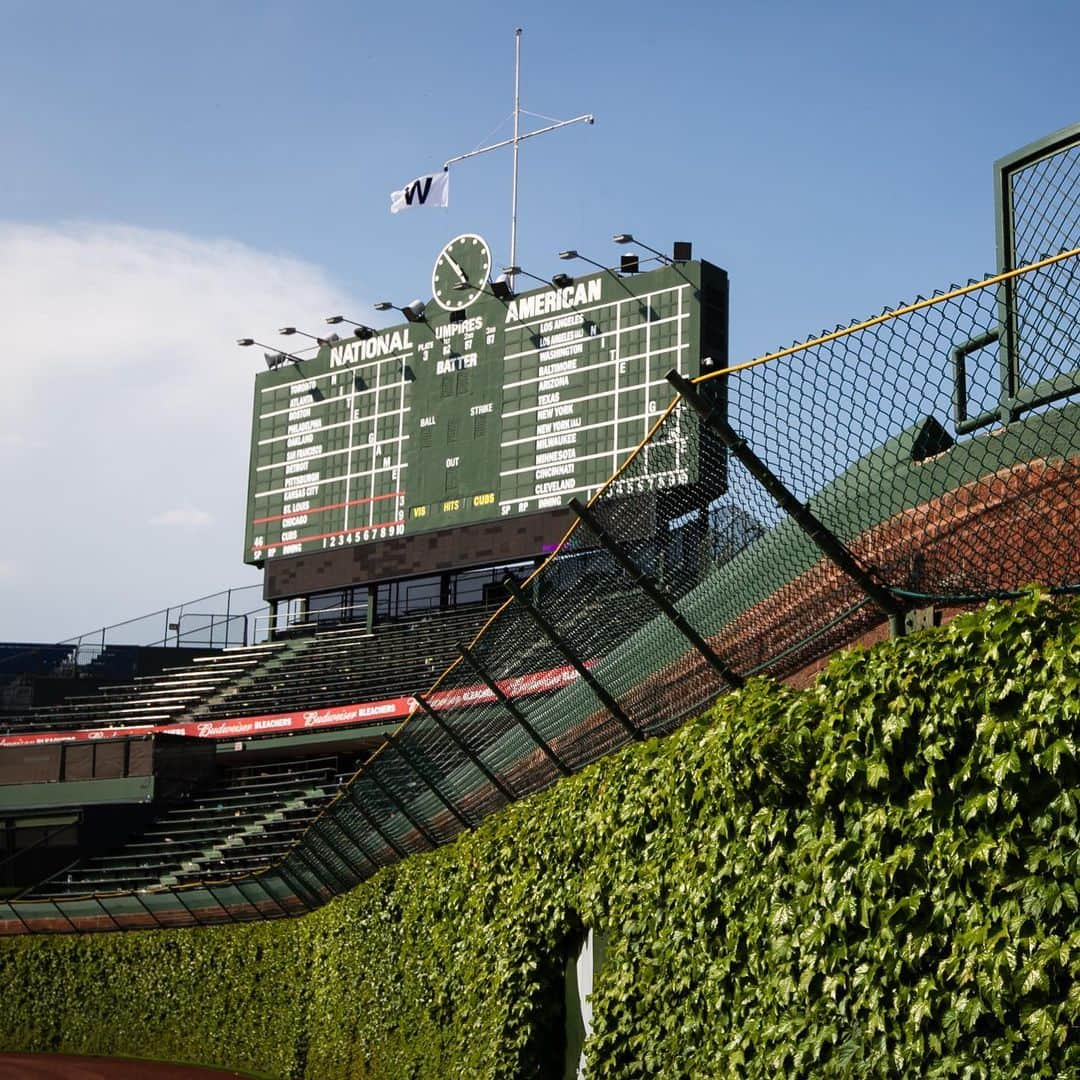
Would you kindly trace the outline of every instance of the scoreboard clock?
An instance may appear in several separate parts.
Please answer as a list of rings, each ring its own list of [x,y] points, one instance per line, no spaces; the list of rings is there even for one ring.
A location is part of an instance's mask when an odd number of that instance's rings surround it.
[[[457,311],[468,307],[483,295],[483,289],[489,280],[491,268],[491,255],[487,243],[480,237],[473,234],[464,234],[449,242],[438,256],[433,270],[432,281],[433,298],[446,311]]]
[[[491,254],[482,238],[468,233],[451,240],[438,255],[432,273],[433,302],[421,320],[323,346],[310,359],[256,375],[244,559],[266,567],[268,598],[539,554],[564,531],[569,498],[589,499],[644,437],[674,395],[664,376],[672,367],[693,376],[708,358],[721,367],[727,360],[727,273],[705,262],[682,262],[640,274],[596,273],[500,299],[489,289]],[[616,484],[616,492],[633,496],[701,482],[690,416],[649,446],[644,468]]]

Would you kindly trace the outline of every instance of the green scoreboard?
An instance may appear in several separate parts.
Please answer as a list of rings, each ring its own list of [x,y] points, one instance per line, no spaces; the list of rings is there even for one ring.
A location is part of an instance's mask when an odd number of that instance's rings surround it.
[[[561,510],[573,495],[585,500],[597,491],[645,436],[673,395],[664,375],[673,367],[688,375],[727,361],[727,280],[725,272],[705,262],[678,262],[639,275],[602,271],[516,294],[489,284],[490,253],[480,236],[457,237],[438,256],[432,278],[433,299],[418,317],[399,325],[323,345],[313,357],[260,373],[256,378],[244,560],[270,568],[304,556],[307,573],[278,575],[268,596],[368,580],[445,568],[448,559],[467,565],[492,552],[514,557],[539,553],[550,531],[538,520],[522,530],[524,519]],[[661,443],[650,444],[644,470],[637,468],[625,494],[635,495],[698,482],[694,439],[676,427]],[[380,569],[380,549],[390,557]]]

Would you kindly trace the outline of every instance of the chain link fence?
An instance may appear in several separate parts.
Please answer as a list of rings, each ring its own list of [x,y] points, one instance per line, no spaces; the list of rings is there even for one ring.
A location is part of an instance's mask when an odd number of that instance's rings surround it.
[[[509,599],[434,685],[418,696],[415,711],[365,765],[278,866],[254,877],[136,895],[0,905],[0,928],[67,931],[276,917],[315,907],[398,859],[437,847],[511,801],[536,792],[622,745],[663,732],[752,675],[794,676],[838,648],[885,627],[900,633],[913,609],[960,606],[1011,595],[1033,581],[1057,592],[1080,591],[1080,224],[1080,152],[1074,144],[999,167],[1008,184],[1008,253],[1002,273],[907,305],[742,365],[690,380],[671,373],[677,395],[641,445],[587,506],[574,503],[578,519],[554,554],[526,581],[507,580]],[[698,461],[677,486],[657,486],[666,463]]]
[[[621,745],[668,729],[750,675],[789,676],[884,623],[900,632],[908,612],[929,605],[963,605],[1012,594],[1035,580],[1059,593],[1080,589],[1080,250],[1069,250],[1021,269],[939,294],[740,367],[677,384],[681,392],[645,442],[586,508],[556,553],[512,597],[462,655],[305,838],[306,867],[293,855],[285,862],[310,892],[336,879],[349,884],[402,857],[440,845],[509,801],[539,790]],[[1026,367],[1071,390],[1051,401],[1021,402],[1001,378],[1000,311],[1005,287],[1019,283],[1016,322]],[[655,490],[656,459],[678,445],[699,458],[698,483]],[[984,348],[995,352],[994,364],[969,362]]]

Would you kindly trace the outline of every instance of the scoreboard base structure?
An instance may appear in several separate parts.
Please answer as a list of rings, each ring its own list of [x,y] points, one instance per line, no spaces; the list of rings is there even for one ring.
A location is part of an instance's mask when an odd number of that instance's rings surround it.
[[[343,547],[267,562],[264,571],[264,597],[270,601],[317,593],[347,584],[373,584],[412,577],[541,557],[553,550],[574,520],[571,511],[561,510],[515,518],[478,523],[349,547]]]

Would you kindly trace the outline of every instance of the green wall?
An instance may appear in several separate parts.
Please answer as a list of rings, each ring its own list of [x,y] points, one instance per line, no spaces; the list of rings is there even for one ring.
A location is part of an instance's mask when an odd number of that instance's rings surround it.
[[[201,930],[14,939],[0,941],[0,1049],[133,1054],[232,1066],[274,1076],[462,1078],[562,1075],[563,969],[586,924],[604,930],[608,953],[596,986],[590,1075],[602,1077],[956,1076],[1017,1077],[1080,1075],[1080,1041],[1068,1037],[1080,1018],[1080,952],[1077,735],[1080,728],[1080,608],[1031,594],[1009,607],[992,606],[948,626],[839,657],[814,687],[796,693],[759,680],[668,738],[629,748],[503,813],[431,856],[411,858],[306,919]]]

